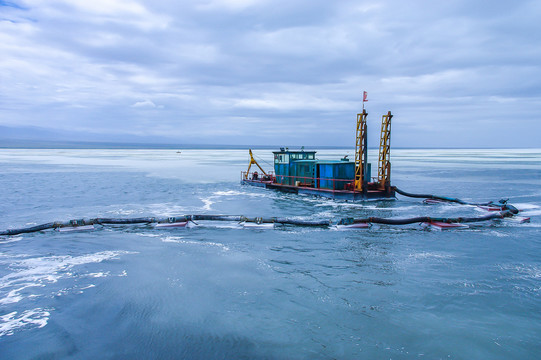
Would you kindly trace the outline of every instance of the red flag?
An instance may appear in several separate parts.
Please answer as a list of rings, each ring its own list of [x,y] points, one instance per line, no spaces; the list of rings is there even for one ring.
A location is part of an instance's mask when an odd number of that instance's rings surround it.
[[[363,91],[363,102],[366,102],[367,100],[367,92],[365,91]]]

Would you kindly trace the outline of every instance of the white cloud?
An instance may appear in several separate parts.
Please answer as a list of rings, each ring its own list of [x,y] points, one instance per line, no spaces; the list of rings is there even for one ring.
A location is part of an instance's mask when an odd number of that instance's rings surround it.
[[[263,4],[267,2],[266,0],[203,0],[198,3],[197,8],[203,10],[214,10],[225,9],[237,11],[245,9],[258,4]]]
[[[153,101],[146,99],[148,100],[145,100],[134,103],[131,107],[140,108],[156,108],[156,106]]]
[[[541,106],[541,48],[532,45],[541,27],[535,19],[541,17],[541,7],[532,1],[505,2],[493,1],[489,9],[467,1],[439,2],[386,0],[382,1],[264,0],[204,0],[191,2],[122,0],[77,1],[59,0],[14,0],[15,6],[0,5],[3,16],[0,24],[0,125],[32,125],[53,128],[65,128],[77,118],[78,127],[113,133],[144,131],[151,123],[160,133],[183,141],[187,133],[178,129],[190,128],[202,138],[231,143],[245,140],[260,129],[260,140],[276,145],[282,137],[311,140],[316,144],[332,145],[351,138],[350,121],[359,109],[362,90],[369,91],[368,115],[377,121],[382,113],[392,109],[399,127],[408,124],[418,130],[415,137],[403,138],[401,146],[423,146],[423,131],[430,129],[430,139],[438,136],[434,129],[442,130],[440,140],[451,147],[454,140],[444,134],[459,121],[467,132],[489,131],[494,139],[505,134],[510,143],[522,144],[526,136],[532,144],[541,125],[532,122]],[[516,123],[530,121],[531,133],[523,136],[514,130],[486,126],[485,121],[513,118]],[[320,130],[332,120],[335,137],[330,137]],[[295,135],[284,133],[290,123],[296,123]],[[223,119],[234,119],[235,131],[228,128],[232,124]]]

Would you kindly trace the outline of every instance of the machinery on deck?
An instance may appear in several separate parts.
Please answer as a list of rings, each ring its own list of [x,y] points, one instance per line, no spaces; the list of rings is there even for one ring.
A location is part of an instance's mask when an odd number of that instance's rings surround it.
[[[286,192],[319,196],[334,199],[355,201],[385,199],[394,199],[396,193],[390,183],[390,146],[391,112],[383,116],[382,121],[378,167],[378,182],[371,182],[371,166],[367,158],[367,113],[364,107],[365,96],[363,100],[363,111],[357,115],[355,158],[353,162],[345,157],[339,160],[322,160],[316,159],[316,151],[307,151],[303,149],[296,151],[292,151],[286,148],[282,148],[278,151],[274,151],[274,172],[265,172],[253,157],[253,153],[249,149],[250,161],[247,172],[241,172],[241,183],[243,184],[273,189]],[[266,176],[260,178],[258,172],[250,173],[251,164],[256,164]]]
[[[253,164],[257,165],[260,170],[262,171],[265,176],[269,176],[257,162],[254,158],[253,155],[252,151],[253,150],[249,149],[250,161],[248,168],[245,174],[245,178],[246,180],[250,171],[251,165]]]
[[[366,122],[367,112],[363,109],[362,113],[357,115],[356,143],[355,152],[355,178],[354,189],[358,191],[362,191],[366,187],[365,174],[368,174],[367,167],[368,164],[367,159],[367,126]]]
[[[382,121],[380,143],[379,151],[378,166],[378,188],[381,190],[386,190],[391,187],[390,180],[391,163],[390,162],[390,140],[391,120],[392,116],[393,116],[389,110],[388,114],[382,117]]]

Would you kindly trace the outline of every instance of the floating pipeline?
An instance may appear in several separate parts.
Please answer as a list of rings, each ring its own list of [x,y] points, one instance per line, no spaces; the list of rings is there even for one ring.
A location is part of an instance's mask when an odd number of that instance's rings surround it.
[[[445,223],[449,224],[460,223],[467,223],[480,222],[513,217],[515,215],[510,211],[506,210],[504,211],[490,214],[480,217],[469,217],[447,218],[437,218],[425,216],[421,217],[405,218],[394,219],[392,218],[385,218],[371,217],[359,219],[349,218],[341,219],[337,225],[350,225],[363,223],[393,225],[405,225],[417,223]]]
[[[277,224],[301,226],[312,226],[321,227],[330,226],[331,222],[327,220],[318,221],[314,221],[272,217],[272,218],[255,217],[251,218],[240,215],[210,215],[204,214],[202,215],[185,215],[173,217],[161,218],[148,217],[136,218],[100,218],[72,220],[61,222],[51,222],[26,228],[14,229],[9,229],[4,231],[0,231],[0,236],[6,236],[37,232],[50,229],[57,230],[81,228],[96,225],[119,225],[142,224],[168,225],[199,221],[221,221],[260,224]]]
[[[464,205],[470,205],[474,206],[483,207],[493,208],[500,211],[509,211],[513,214],[518,214],[519,210],[511,204],[508,204],[508,199],[503,199],[496,203],[492,201],[485,203],[477,203],[467,202],[460,199],[450,197],[440,196],[429,194],[415,194],[406,192],[396,187],[393,187],[396,193],[407,197],[416,198],[421,198],[435,200],[443,202],[447,202],[456,203]]]
[[[9,236],[42,231],[50,229],[62,231],[93,229],[93,225],[107,225],[154,224],[156,228],[179,227],[184,227],[190,222],[197,224],[196,221],[221,221],[236,222],[255,226],[259,225],[272,224],[311,227],[329,227],[333,225],[333,220],[304,220],[274,217],[255,217],[251,218],[241,215],[223,215],[201,214],[199,215],[185,215],[173,217],[104,218],[82,219],[60,222],[52,222],[25,228],[0,231],[0,236]],[[417,223],[441,226],[447,224],[461,224],[487,221],[506,218],[514,218],[520,222],[528,222],[530,218],[522,218],[518,216],[519,210],[505,200],[500,200],[499,202],[475,203],[468,202],[455,198],[426,194],[414,194],[406,192],[394,187],[395,192],[407,197],[428,199],[440,202],[447,202],[478,206],[495,212],[486,216],[476,217],[436,218],[425,216],[400,219],[372,217],[356,219],[352,218],[343,218],[334,223],[338,226],[354,228],[366,228],[370,226],[359,226],[364,224],[405,225]]]
[[[160,218],[149,217],[135,218],[102,218],[71,220],[63,222],[51,222],[40,225],[18,229],[10,229],[0,232],[0,236],[8,236],[43,231],[48,229],[52,229],[61,231],[84,230],[92,229],[94,225],[118,225],[141,224],[155,224],[156,227],[173,227],[176,225],[183,228],[189,221],[197,224],[196,221],[222,221],[235,222],[252,225],[251,228],[258,225],[273,224],[309,227],[329,227],[333,225],[332,220],[319,220],[315,221],[294,219],[273,217],[268,218],[260,217],[253,217],[251,218],[240,215],[212,215],[204,214],[202,215],[186,215],[174,217]],[[334,223],[338,226],[357,228],[367,228],[355,225],[364,224],[407,225],[416,223],[433,224],[458,224],[480,222],[514,217],[515,215],[511,210],[505,210],[504,211],[491,213],[485,216],[477,217],[435,218],[426,216],[409,218],[386,218],[372,217],[356,219],[354,218],[344,218]]]

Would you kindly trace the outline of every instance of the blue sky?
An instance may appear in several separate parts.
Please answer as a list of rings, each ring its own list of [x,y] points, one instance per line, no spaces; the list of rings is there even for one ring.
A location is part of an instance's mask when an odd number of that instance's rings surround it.
[[[0,0],[0,132],[0,138],[16,138],[88,141],[146,141],[170,143],[354,146],[356,113],[361,109],[362,90],[368,92],[369,145],[377,146],[381,116],[389,110],[393,112],[392,145],[399,147],[541,147],[541,43],[541,1],[432,1],[208,0],[178,1],[98,0],[86,1],[64,0]]]

